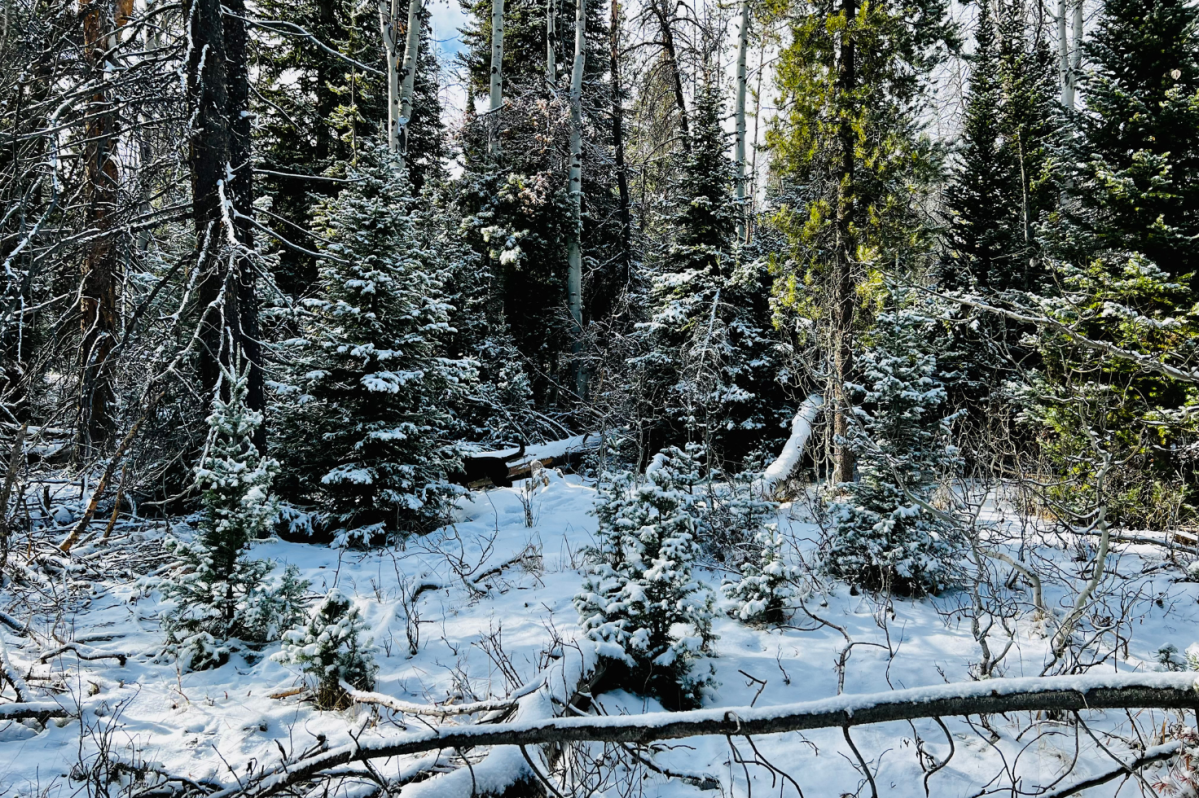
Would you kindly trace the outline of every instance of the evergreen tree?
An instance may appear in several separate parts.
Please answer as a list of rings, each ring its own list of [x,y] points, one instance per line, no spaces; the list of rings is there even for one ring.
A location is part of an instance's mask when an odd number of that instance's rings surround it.
[[[220,665],[228,659],[231,639],[262,643],[277,637],[279,627],[295,616],[304,587],[295,571],[289,568],[280,591],[274,594],[263,583],[273,564],[267,561],[246,559],[245,555],[251,541],[269,532],[277,511],[270,490],[278,466],[274,460],[260,456],[252,440],[255,431],[262,422],[262,414],[247,408],[248,373],[224,372],[230,398],[222,400],[218,392],[208,422],[210,433],[195,475],[202,492],[204,509],[199,533],[191,543],[169,538],[166,546],[181,561],[177,574],[162,583],[163,595],[175,604],[162,621],[168,637],[167,650],[177,655],[183,667],[197,670]]]
[[[441,520],[454,490],[444,479],[460,460],[453,438],[457,423],[450,410],[474,375],[470,361],[445,357],[444,338],[453,333],[447,321],[452,310],[441,293],[448,269],[440,254],[421,247],[407,180],[396,159],[380,147],[370,151],[369,163],[349,169],[351,183],[338,197],[319,201],[315,214],[322,241],[321,293],[304,304],[310,315],[305,337],[292,343],[298,354],[297,394],[283,447],[295,480],[287,487],[296,495],[318,499],[327,510],[338,542],[364,545],[391,535],[422,531]]]
[[[656,456],[641,485],[628,474],[619,475],[601,487],[595,511],[599,519],[598,540],[587,578],[574,603],[587,636],[597,643],[600,655],[609,661],[614,683],[638,684],[669,706],[680,707],[698,704],[711,682],[710,677],[697,677],[691,669],[711,643],[712,595],[692,575],[692,566],[698,554],[695,487],[699,482],[697,456],[702,452],[693,446],[685,451],[671,447]],[[675,629],[680,625],[688,630],[683,635]]]
[[[843,486],[845,495],[830,505],[829,516],[833,527],[831,541],[822,554],[827,572],[871,589],[888,589],[907,594],[934,593],[949,585],[954,547],[936,520],[916,500],[927,501],[938,478],[955,463],[956,453],[946,442],[948,419],[944,418],[945,375],[939,372],[935,348],[937,308],[897,307],[881,313],[868,348],[860,356],[864,384],[856,389],[858,405],[847,443],[857,458],[860,480]]]
[[[342,709],[352,704],[342,682],[357,690],[372,691],[377,668],[371,653],[372,639],[360,637],[369,628],[350,599],[335,589],[329,592],[306,625],[285,632],[282,650],[273,657],[278,662],[301,665],[303,671],[316,682],[313,686],[316,706],[322,710]]]
[[[775,524],[770,524],[755,533],[755,557],[743,563],[741,580],[727,583],[722,588],[725,596],[734,603],[732,614],[743,622],[758,624],[780,623],[785,620],[787,613],[792,607],[791,602],[798,592],[793,584],[798,575],[798,569],[787,564],[782,554],[783,540]]]
[[[653,266],[650,318],[640,329],[645,353],[632,361],[638,370],[644,444],[650,449],[691,440],[704,442],[718,455],[737,463],[755,447],[776,442],[782,423],[782,399],[776,379],[779,370],[778,345],[771,332],[768,307],[764,299],[765,268],[760,261],[742,262],[736,242],[737,210],[732,191],[734,174],[721,124],[722,107],[716,88],[708,83],[697,98],[690,128],[690,145],[676,157],[677,165],[664,226],[669,239]]]
[[[943,268],[941,284],[946,287],[985,290],[1011,271],[1018,231],[1013,229],[1016,215],[1012,206],[1014,190],[1012,153],[1003,145],[1003,89],[999,55],[989,0],[981,0],[978,5],[978,17],[962,135],[958,150],[958,167],[946,192],[948,262]]]
[[[1055,317],[1079,333],[1153,360],[1189,362],[1199,345],[1199,315],[1195,304],[1194,277],[1199,261],[1194,244],[1199,231],[1199,11],[1186,2],[1108,0],[1085,52],[1091,67],[1083,77],[1085,107],[1076,120],[1078,133],[1066,154],[1071,200],[1044,228],[1056,256],[1053,265],[1064,295],[1046,304]],[[1155,507],[1186,500],[1199,480],[1181,453],[1196,439],[1195,422],[1182,408],[1194,402],[1193,389],[1120,359],[1108,359],[1052,332],[1041,339],[1048,367],[1034,413],[1050,430],[1048,452],[1077,482],[1061,498],[1071,507],[1107,505],[1111,516],[1131,525],[1157,525]],[[1087,429],[1112,429],[1108,455],[1121,465],[1108,475],[1102,492],[1094,476],[1100,468]]]

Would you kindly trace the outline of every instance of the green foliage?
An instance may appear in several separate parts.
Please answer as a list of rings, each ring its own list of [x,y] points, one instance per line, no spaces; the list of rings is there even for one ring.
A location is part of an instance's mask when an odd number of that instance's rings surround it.
[[[642,352],[630,362],[636,370],[643,440],[649,448],[700,440],[717,456],[736,463],[757,447],[776,444],[783,421],[783,400],[777,378],[780,367],[779,344],[770,326],[770,311],[765,299],[768,276],[762,261],[743,261],[736,240],[737,209],[732,193],[734,174],[721,124],[722,107],[716,87],[706,83],[694,104],[689,146],[676,156],[675,178],[670,186],[663,228],[669,237],[651,264],[650,319],[638,327]]]
[[[775,624],[783,622],[792,606],[791,602],[798,593],[794,583],[798,576],[798,570],[786,563],[782,550],[784,542],[774,523],[756,532],[754,540],[757,555],[742,564],[742,577],[739,581],[726,583],[722,588],[724,594],[734,605],[731,614],[744,622],[755,624]]]
[[[658,696],[666,706],[680,707],[697,705],[712,684],[710,676],[700,677],[691,672],[714,638],[711,631],[713,599],[709,591],[692,577],[691,568],[699,552],[696,537],[696,486],[699,482],[697,456],[702,453],[694,446],[685,451],[671,447],[656,455],[643,483],[638,484],[630,474],[621,474],[601,486],[595,512],[599,519],[598,544],[593,553],[588,577],[574,600],[584,632],[597,643],[600,655],[609,661],[615,683],[640,685],[644,692]]]
[[[935,307],[894,308],[881,314],[871,345],[860,356],[864,385],[854,387],[859,403],[846,442],[857,458],[860,480],[840,487],[845,494],[830,504],[829,515],[833,527],[831,540],[822,553],[827,572],[870,589],[887,589],[906,594],[937,593],[951,581],[950,567],[956,551],[938,521],[920,504],[928,502],[937,479],[956,464],[956,451],[947,444],[948,422],[944,415],[945,375],[939,372],[935,347],[937,311]]]
[[[290,492],[300,498],[318,501],[329,513],[338,543],[364,545],[394,535],[422,531],[441,521],[454,488],[444,480],[460,461],[454,438],[458,423],[451,410],[475,375],[470,360],[446,358],[445,341],[452,333],[448,318],[452,310],[442,294],[449,270],[440,253],[423,248],[416,228],[420,222],[403,171],[384,149],[375,149],[369,163],[349,169],[353,181],[338,197],[319,201],[315,215],[324,244],[319,295],[304,302],[308,314],[303,337],[294,341],[297,386],[281,447],[289,456]]]
[[[277,638],[280,628],[296,617],[306,584],[292,568],[285,573],[279,590],[271,591],[264,581],[273,564],[244,557],[251,541],[270,532],[277,509],[269,488],[278,467],[274,460],[260,456],[252,442],[253,434],[262,422],[262,415],[246,407],[247,373],[224,372],[228,400],[216,397],[208,420],[209,436],[195,476],[203,495],[203,513],[198,533],[191,543],[169,538],[165,546],[180,560],[176,573],[161,584],[164,596],[175,604],[164,616],[163,625],[167,635],[167,651],[177,655],[183,667],[196,670],[217,666],[228,660],[230,639],[262,644]]]
[[[1042,301],[1045,311],[1077,333],[1151,362],[1188,363],[1199,347],[1199,314],[1194,301],[1193,276],[1199,263],[1193,242],[1199,234],[1199,12],[1187,3],[1161,0],[1146,3],[1112,0],[1106,3],[1086,52],[1091,68],[1084,77],[1085,110],[1077,117],[1078,132],[1064,166],[1071,183],[1071,202],[1049,221],[1045,233],[1054,249],[1053,269],[1062,294]],[[1050,431],[1046,452],[1053,464],[1070,478],[1073,489],[1063,496],[1070,511],[1098,503],[1107,505],[1119,523],[1161,524],[1144,504],[1155,495],[1179,494],[1185,503],[1197,485],[1193,466],[1183,455],[1196,440],[1193,387],[1136,365],[1134,360],[1075,347],[1073,339],[1051,332],[1040,340],[1046,363],[1045,379],[1034,386],[1031,416]],[[1102,454],[1118,464],[1099,485]]]
[[[352,703],[342,682],[357,690],[369,691],[373,689],[377,668],[371,652],[372,639],[360,637],[369,628],[350,599],[335,589],[329,592],[308,623],[285,633],[283,647],[273,658],[282,663],[299,665],[312,682],[316,706],[323,710],[343,709]]]

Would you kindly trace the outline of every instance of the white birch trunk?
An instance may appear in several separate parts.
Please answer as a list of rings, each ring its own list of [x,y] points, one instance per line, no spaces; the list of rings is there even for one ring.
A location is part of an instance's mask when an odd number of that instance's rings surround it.
[[[570,154],[568,191],[572,212],[572,231],[568,246],[568,306],[574,328],[573,333],[574,340],[573,349],[576,355],[581,351],[582,317],[581,284],[582,260],[580,239],[582,230],[581,209],[582,125],[581,97],[585,59],[585,0],[576,0],[574,61],[571,79],[570,98],[571,125],[570,130]],[[581,399],[585,392],[586,382],[585,371],[576,358],[575,368],[576,386]]]
[[[489,123],[489,153],[494,159],[499,153],[499,113],[503,100],[503,68],[504,0],[493,0],[492,19],[492,38],[490,84]]]
[[[410,0],[408,12],[408,25],[402,66],[400,71],[401,87],[397,125],[401,129],[399,145],[402,158],[407,156],[407,127],[412,117],[412,104],[419,51],[421,20],[423,9],[423,0]]]
[[[1083,0],[1075,0],[1073,11],[1073,37],[1070,70],[1070,108],[1074,106],[1077,84],[1080,73],[1083,41]]]
[[[746,201],[746,114],[748,33],[750,16],[748,0],[741,0],[741,17],[738,46],[735,119],[736,129],[735,135],[736,193],[738,220],[737,234],[739,243],[746,243],[747,238]]]
[[[388,148],[393,153],[399,151],[400,124],[399,81],[397,66],[395,19],[397,13],[396,0],[379,0],[378,5],[381,32],[387,63],[388,92],[387,113]]]

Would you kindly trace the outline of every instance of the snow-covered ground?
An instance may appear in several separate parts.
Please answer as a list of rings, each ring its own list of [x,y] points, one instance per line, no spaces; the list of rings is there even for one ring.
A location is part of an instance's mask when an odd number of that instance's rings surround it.
[[[101,747],[118,761],[155,763],[166,771],[198,781],[235,783],[238,775],[314,746],[322,736],[333,745],[425,728],[420,720],[361,705],[342,712],[319,712],[291,691],[303,682],[296,671],[269,658],[279,647],[239,652],[219,670],[183,674],[162,651],[161,603],[151,578],[167,560],[161,547],[167,524],[118,527],[111,545],[82,544],[64,571],[50,561],[34,590],[0,594],[0,609],[33,632],[25,637],[0,624],[0,639],[40,700],[48,696],[74,711],[82,703],[81,719],[0,724],[0,796],[72,796],[83,790],[79,767],[96,763]],[[580,634],[571,598],[580,586],[584,552],[594,536],[593,489],[578,477],[551,475],[550,483],[531,493],[522,486],[476,493],[460,503],[455,523],[405,546],[364,552],[273,540],[255,543],[252,555],[299,566],[314,600],[334,586],[353,597],[372,629],[379,672],[376,691],[410,703],[461,702],[511,695],[546,665],[545,651]],[[967,618],[955,611],[968,600],[963,593],[885,603],[834,583],[806,597],[804,606],[824,624],[799,611],[785,629],[755,629],[719,615],[713,664],[720,687],[708,706],[760,706],[969,680],[980,655]],[[945,718],[950,739],[933,720],[856,727],[851,738],[870,767],[880,796],[925,796],[925,770],[949,759],[927,782],[928,795],[963,796],[1010,792],[1014,778],[1023,794],[1036,794],[1075,766],[1058,787],[1113,768],[1099,741],[1119,756],[1129,750],[1108,732],[1133,733],[1125,712],[1092,718],[1093,738],[1065,719],[1019,717]],[[692,738],[654,747],[654,767],[695,778],[671,778],[650,770],[634,785],[612,786],[613,795],[786,795],[831,796],[871,794],[859,764],[840,729],[755,737],[756,752],[744,739]],[[1111,598],[1092,615],[1109,615],[1114,629],[1095,644],[1119,652],[1100,667],[1110,671],[1157,670],[1157,649],[1168,643],[1182,650],[1199,638],[1199,588],[1155,546],[1123,546],[1114,552]],[[1026,612],[1001,670],[1005,676],[1039,676],[1050,642]],[[811,559],[819,532],[798,508],[783,507],[779,526],[801,555]],[[609,715],[660,710],[655,701],[618,690],[599,696],[598,706]],[[129,655],[124,666],[111,659],[82,661],[69,652],[39,663],[34,656],[53,645],[75,640],[96,651]],[[1168,712],[1133,713],[1143,735],[1175,721]],[[1054,553],[1061,569],[1080,569],[1074,545]],[[726,574],[710,563],[699,573],[715,590]],[[412,759],[375,762],[380,774],[393,775]],[[1113,796],[1123,782],[1119,778],[1084,795]],[[437,795],[435,779],[402,791]],[[1066,594],[1047,584],[1045,601],[1054,607]],[[1145,771],[1150,784],[1166,773],[1161,766]],[[1135,795],[1142,786],[1133,780],[1120,795]],[[170,526],[175,535],[189,534],[181,521]],[[795,779],[786,782],[762,760]],[[447,754],[438,767],[458,764]]]

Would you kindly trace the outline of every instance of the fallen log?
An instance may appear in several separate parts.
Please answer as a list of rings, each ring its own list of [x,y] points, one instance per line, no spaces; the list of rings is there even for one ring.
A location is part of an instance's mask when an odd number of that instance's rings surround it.
[[[517,704],[518,698],[493,699],[461,704],[419,704],[401,701],[385,694],[356,690],[343,681],[341,685],[354,703],[376,705],[402,713],[445,718],[451,716],[506,709],[510,709]]]
[[[35,719],[43,723],[52,718],[67,718],[69,714],[66,709],[52,702],[26,702],[16,703],[0,704],[0,721],[10,721],[30,719]]]
[[[128,655],[117,653],[107,653],[76,642],[72,642],[57,647],[40,655],[38,661],[44,663],[55,657],[65,653],[74,653],[78,659],[86,661],[93,661],[105,659],[116,659],[123,668],[126,664]]]
[[[378,740],[358,742],[324,751],[265,773],[260,779],[221,791],[212,798],[265,798],[307,781],[329,769],[352,763],[446,749],[462,749],[478,746],[529,746],[582,742],[645,743],[704,735],[747,736],[949,716],[988,715],[1022,711],[1073,711],[1146,708],[1199,710],[1199,681],[1191,673],[1156,673],[1148,674],[1111,674],[1001,679],[909,689],[873,694],[845,695],[823,700],[767,707],[743,707],[596,717],[547,717],[544,706],[526,702],[530,699],[551,702],[545,691],[538,691],[522,701],[513,720],[504,724],[440,728]],[[522,758],[518,755],[497,759],[494,751],[487,760],[512,769]],[[563,682],[578,685],[584,676],[563,670]],[[469,789],[471,776],[478,777],[480,765],[462,777]]]

